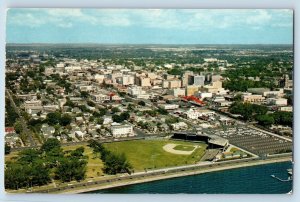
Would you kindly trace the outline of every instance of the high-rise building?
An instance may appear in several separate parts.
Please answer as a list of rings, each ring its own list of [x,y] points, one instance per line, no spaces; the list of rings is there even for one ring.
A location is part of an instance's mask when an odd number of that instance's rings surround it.
[[[211,80],[212,82],[219,81],[221,80],[222,76],[220,75],[212,75]]]
[[[193,72],[191,71],[185,71],[183,75],[182,76],[182,87],[185,87],[189,85],[192,85],[194,81],[193,80]]]
[[[150,79],[151,78],[140,76],[138,77],[136,77],[136,84],[143,87],[150,87],[151,86]]]
[[[205,76],[203,75],[194,75],[193,77],[194,83],[193,84],[197,86],[204,86],[205,78]]]
[[[133,85],[134,83],[134,76],[130,75],[123,75],[121,81],[122,83],[120,84],[125,85]]]

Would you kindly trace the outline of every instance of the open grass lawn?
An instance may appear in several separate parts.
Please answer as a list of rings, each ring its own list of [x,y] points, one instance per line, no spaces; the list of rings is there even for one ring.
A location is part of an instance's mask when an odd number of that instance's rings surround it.
[[[132,141],[127,141],[108,143],[104,144],[106,148],[112,151],[120,153],[125,153],[126,157],[133,167],[135,171],[142,171],[145,169],[161,168],[168,167],[184,165],[197,163],[201,158],[204,154],[207,146],[205,143],[196,143],[180,141],[164,140],[136,140]],[[194,145],[200,145],[191,155],[182,155],[174,154],[167,152],[163,149],[163,146],[170,143],[179,144],[181,146],[185,146],[192,150]]]
[[[177,150],[186,151],[190,151],[194,150],[195,147],[194,146],[186,145],[178,145],[176,146],[172,149]]]
[[[96,177],[98,177],[102,175],[103,174],[102,170],[103,166],[103,163],[99,157],[99,155],[95,156],[92,149],[86,145],[83,145],[84,149],[84,155],[88,156],[87,173],[86,171],[87,178]],[[69,150],[74,150],[81,146],[64,146],[62,147],[64,151]]]

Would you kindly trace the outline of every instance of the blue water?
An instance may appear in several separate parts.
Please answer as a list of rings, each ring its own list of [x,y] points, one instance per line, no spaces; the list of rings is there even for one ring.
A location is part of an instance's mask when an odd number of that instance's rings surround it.
[[[139,184],[125,186],[102,190],[94,191],[88,193],[135,193],[133,194],[142,193],[158,193],[162,194],[185,193],[189,193],[193,194],[202,193],[214,194],[218,193],[237,194],[248,194],[252,193],[259,194],[273,194],[288,193],[292,188],[292,181],[286,182],[282,182],[269,176],[274,175],[282,179],[288,179],[287,169],[292,167],[292,162],[285,162],[283,163],[277,163],[257,166],[240,168],[236,169],[214,172],[203,174],[156,181]]]

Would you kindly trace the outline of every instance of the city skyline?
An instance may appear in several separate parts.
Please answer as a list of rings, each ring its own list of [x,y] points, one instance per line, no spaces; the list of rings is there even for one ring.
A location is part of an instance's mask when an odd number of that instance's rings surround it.
[[[163,9],[115,9],[109,10],[105,9],[10,9],[7,13],[7,43],[89,43],[112,44],[293,44],[293,11],[286,9],[260,9],[256,10],[238,9],[231,10],[227,9],[215,9],[211,10],[201,9],[181,9],[177,10]]]

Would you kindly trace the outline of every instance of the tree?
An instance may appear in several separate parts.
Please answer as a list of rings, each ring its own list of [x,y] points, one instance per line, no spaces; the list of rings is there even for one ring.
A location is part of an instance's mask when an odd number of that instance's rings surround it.
[[[144,113],[149,115],[153,117],[157,115],[157,112],[154,110],[146,110],[148,111],[144,111]]]
[[[255,117],[257,118],[256,119],[260,125],[268,127],[271,126],[275,122],[273,117],[269,115],[259,115]]]
[[[51,181],[50,176],[50,169],[45,166],[42,162],[35,162],[30,168],[30,174],[29,174],[31,181],[31,185],[35,186],[39,185],[38,186],[44,185],[50,182]]]
[[[275,112],[272,114],[274,118],[276,124],[279,124],[288,126],[292,127],[293,125],[293,113],[291,112],[277,111],[279,112]]]
[[[28,178],[27,174],[23,171],[25,171],[22,165],[15,163],[8,163],[6,168],[5,171],[5,188],[12,189],[18,189],[23,187],[26,186],[26,182]]]
[[[94,107],[96,106],[94,102],[89,100],[88,99],[87,103],[89,106]]]
[[[166,124],[171,124],[179,122],[179,118],[175,117],[169,117],[171,118],[167,118],[165,121]]]
[[[74,149],[76,150],[71,151],[70,155],[74,157],[79,157],[77,158],[82,157],[85,155],[83,155],[84,151],[84,147],[81,146],[81,147]]]
[[[51,138],[47,139],[41,147],[41,151],[49,152],[50,151],[55,148],[60,148],[61,146],[59,140],[58,140],[55,138]]]
[[[79,158],[71,157],[69,158],[63,158],[60,162],[55,171],[55,177],[63,182],[68,182],[74,180],[75,180],[79,181],[85,178],[86,166],[87,162],[84,160]]]
[[[266,106],[259,105],[255,104],[246,103],[238,102],[234,102],[230,107],[229,109],[230,113],[237,114],[238,114],[242,115],[244,120],[250,120],[254,119],[254,116],[257,115],[261,115],[266,114],[266,113],[268,110]]]
[[[45,67],[41,65],[39,68],[39,72],[41,73],[45,72]]]
[[[94,153],[100,153],[100,157],[103,162],[104,162],[104,166],[103,171],[108,174],[113,174],[122,173],[126,172],[130,174],[132,171],[132,167],[126,158],[127,157],[123,154],[125,153],[117,154],[116,154],[108,150],[100,143],[94,140],[90,140],[92,141],[89,141],[89,147],[93,148]]]
[[[59,112],[50,112],[52,113],[48,113],[46,117],[46,122],[50,125],[54,125],[59,123],[61,119],[61,113]]]
[[[20,134],[23,130],[23,127],[21,122],[19,121],[18,121],[14,124],[14,128],[16,132],[16,133]]]
[[[82,98],[87,98],[89,95],[89,93],[85,91],[81,91],[80,93]]]
[[[104,119],[102,118],[97,118],[96,121],[96,123],[102,125],[104,121]]]
[[[122,117],[116,114],[115,113],[112,117],[113,121],[119,123],[121,123],[123,121]]]
[[[266,114],[268,110],[269,109],[265,106],[254,104],[251,105],[251,106],[253,110],[254,113],[260,115]]]
[[[134,109],[134,105],[131,103],[130,102],[127,106],[127,110],[131,111],[132,110]]]
[[[60,119],[60,123],[62,126],[66,126],[70,124],[72,120],[72,117],[68,114],[63,114]]]
[[[31,119],[28,121],[28,125],[34,127],[34,126],[43,124],[43,120],[41,119]]]
[[[235,95],[233,99],[233,100],[238,102],[242,101],[242,94],[238,93],[240,94]]]
[[[130,114],[127,112],[122,112],[120,115],[121,119],[123,119],[123,121],[129,119],[130,118]]]
[[[26,149],[22,151],[19,154],[18,158],[18,162],[20,162],[24,164],[30,164],[34,162],[35,160],[39,159],[40,151],[39,151],[35,149]]]
[[[132,167],[127,160],[124,153],[120,154],[114,154],[111,152],[109,152],[104,160],[105,164],[103,169],[105,173],[110,174],[124,173],[126,172],[130,174],[132,171]]]
[[[5,155],[9,154],[11,151],[11,146],[10,145],[6,143],[5,146]]]
[[[141,106],[145,106],[147,104],[145,102],[141,100],[140,102],[139,100],[138,104]]]
[[[160,107],[158,107],[157,112],[163,115],[167,115],[168,113],[168,111]]]
[[[64,106],[68,106],[72,108],[76,107],[75,106],[75,103],[73,102],[68,98],[67,97],[66,104],[65,102]]]
[[[7,126],[11,126],[14,125],[14,124],[19,116],[15,111],[13,107],[12,108],[11,103],[9,99],[7,97],[5,100],[5,108],[7,115],[5,117],[5,123]]]
[[[101,108],[99,111],[100,116],[102,116],[106,115],[107,111],[107,109],[105,108]]]
[[[112,113],[115,113],[120,112],[120,109],[117,107],[113,107],[111,110]]]

